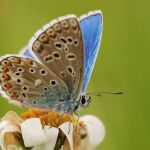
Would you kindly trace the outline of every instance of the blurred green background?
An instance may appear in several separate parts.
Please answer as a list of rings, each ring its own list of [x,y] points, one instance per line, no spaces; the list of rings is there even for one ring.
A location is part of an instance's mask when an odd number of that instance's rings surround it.
[[[68,14],[73,13],[79,16],[92,10],[99,9],[103,12],[104,20],[104,27],[102,41],[100,51],[88,89],[91,92],[95,90],[108,91],[124,91],[125,95],[105,95],[101,97],[92,97],[92,102],[89,108],[85,109],[80,112],[81,115],[86,114],[93,114],[101,118],[106,128],[106,136],[104,142],[96,150],[146,150],[150,149],[150,105],[150,101],[148,100],[150,87],[150,68],[149,70],[150,59],[149,54],[150,34],[149,30],[150,24],[150,1],[146,0],[145,1],[137,0],[115,0],[111,1],[105,0],[46,0],[39,1],[35,0],[0,0],[0,55],[16,53],[24,46],[27,44],[30,38],[37,30],[52,19]],[[6,102],[1,96],[0,101],[0,117],[2,117],[7,111],[12,110],[16,111],[20,114],[24,110]]]

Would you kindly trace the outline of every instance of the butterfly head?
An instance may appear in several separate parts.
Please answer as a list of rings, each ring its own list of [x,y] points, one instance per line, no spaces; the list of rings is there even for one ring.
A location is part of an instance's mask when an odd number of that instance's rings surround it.
[[[85,94],[82,94],[80,97],[80,101],[79,99],[80,105],[82,107],[88,107],[91,101],[91,97]]]

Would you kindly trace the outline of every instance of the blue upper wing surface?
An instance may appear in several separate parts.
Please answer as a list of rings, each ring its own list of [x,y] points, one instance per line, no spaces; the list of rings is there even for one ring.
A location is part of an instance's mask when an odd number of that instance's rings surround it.
[[[27,46],[21,50],[19,54],[23,56],[25,56],[29,58],[35,59],[32,54],[32,53]]]
[[[84,44],[84,79],[82,87],[82,92],[84,93],[86,89],[88,83],[92,73],[96,59],[99,49],[102,33],[102,28],[103,22],[102,22],[103,20],[101,12],[97,11],[95,12],[89,13],[89,15],[81,17],[80,21],[80,25],[82,33]]]

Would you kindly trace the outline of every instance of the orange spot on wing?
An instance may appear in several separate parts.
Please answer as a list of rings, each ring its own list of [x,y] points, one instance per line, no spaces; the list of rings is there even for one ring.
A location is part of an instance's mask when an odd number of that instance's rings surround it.
[[[13,100],[14,99],[18,98],[18,96],[16,92],[10,92],[10,96]]]
[[[34,62],[30,59],[28,58],[26,58],[24,59],[25,63],[32,65],[33,63]]]
[[[9,83],[4,83],[3,88],[6,90],[8,90],[13,86]]]
[[[2,77],[2,78],[4,81],[8,81],[10,78],[11,77],[7,74],[3,74]]]
[[[21,61],[20,58],[16,58],[15,61],[17,64],[20,64]]]
[[[4,64],[2,61],[3,65],[4,66],[12,66],[12,65],[11,61],[8,60],[4,60]]]
[[[8,71],[8,68],[5,66],[1,66],[0,72],[3,72],[4,73]]]

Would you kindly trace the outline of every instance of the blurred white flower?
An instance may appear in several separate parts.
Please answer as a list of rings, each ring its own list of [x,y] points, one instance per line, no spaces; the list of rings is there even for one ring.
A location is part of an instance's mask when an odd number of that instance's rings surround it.
[[[101,143],[104,138],[105,133],[105,129],[103,123],[96,117],[91,115],[87,115],[83,116],[79,119],[79,123],[74,117],[72,122],[68,121],[68,119],[70,120],[69,116],[62,117],[60,123],[56,123],[54,119],[58,120],[59,119],[55,117],[61,117],[57,115],[59,114],[53,113],[55,112],[51,113],[50,112],[46,114],[46,118],[42,113],[38,111],[38,115],[37,116],[37,111],[33,116],[33,112],[29,114],[29,113],[24,116],[28,116],[28,119],[24,120],[20,117],[14,112],[8,112],[1,121],[0,124],[0,145],[3,150],[4,150],[9,147],[9,148],[13,148],[15,146],[19,147],[23,149],[27,148],[33,150],[51,150],[55,149],[68,150],[93,150],[97,145]],[[48,119],[49,123],[48,121],[44,119]],[[44,118],[40,118],[44,116]],[[16,134],[18,135],[20,136],[16,136]]]
[[[93,149],[102,142],[105,136],[105,128],[101,120],[98,118],[92,115],[86,115],[81,117],[79,122],[83,121],[82,122],[86,125],[86,131],[83,132],[82,129],[80,134],[82,135],[83,134],[87,134],[87,137],[85,139],[81,140],[81,145],[80,149],[88,150],[92,150]]]

